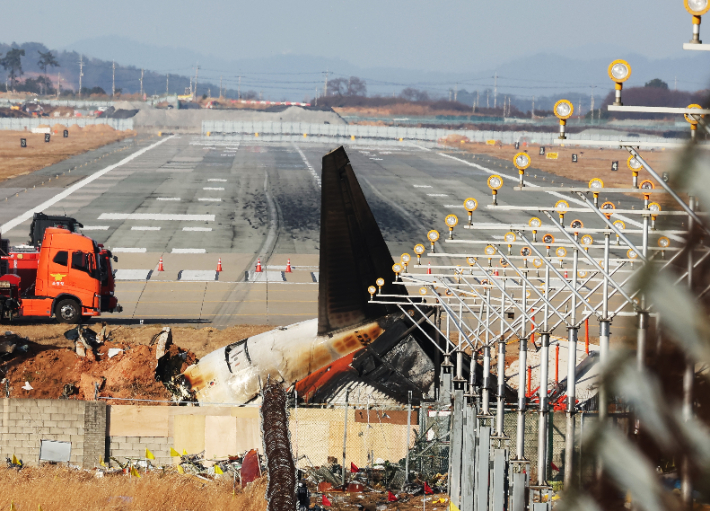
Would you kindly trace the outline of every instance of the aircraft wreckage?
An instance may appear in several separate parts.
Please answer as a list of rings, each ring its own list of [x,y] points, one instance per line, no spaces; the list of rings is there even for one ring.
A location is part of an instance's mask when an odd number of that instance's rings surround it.
[[[244,404],[259,398],[260,391],[267,378],[281,380],[286,387],[294,384],[300,398],[313,402],[330,402],[347,388],[366,387],[364,394],[375,392],[382,397],[406,403],[409,391],[417,402],[432,391],[438,382],[440,350],[419,331],[429,328],[422,314],[433,315],[435,310],[424,306],[404,312],[394,305],[368,303],[370,296],[366,288],[380,277],[384,278],[383,294],[407,294],[405,287],[396,283],[392,268],[393,260],[343,147],[324,155],[322,162],[322,179],[318,318],[275,329],[234,343],[212,352],[185,370],[183,385],[203,404]],[[465,356],[464,373],[469,373],[470,358]]]

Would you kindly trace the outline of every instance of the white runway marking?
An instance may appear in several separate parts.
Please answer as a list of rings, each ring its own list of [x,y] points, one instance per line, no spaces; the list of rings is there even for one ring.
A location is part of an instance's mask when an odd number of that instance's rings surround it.
[[[227,182],[227,179],[220,179],[214,178],[216,179],[208,179],[208,182]]]
[[[173,248],[171,252],[171,253],[176,254],[202,254],[206,253],[206,249],[189,248],[181,249],[177,248]]]
[[[462,208],[463,206],[459,204],[460,205],[446,205],[443,207],[450,208]]]
[[[433,188],[429,185],[413,185],[414,188]]]
[[[161,227],[147,226],[132,226],[131,229],[133,231],[157,231],[161,230]]]
[[[178,281],[213,281],[218,280],[219,273],[213,270],[181,270],[178,274]]]
[[[321,186],[321,178],[312,166],[307,159],[305,155],[297,145],[293,142],[293,147],[297,150],[303,161],[309,170],[309,171],[315,180],[319,189]]]
[[[89,184],[116,168],[121,166],[144,154],[150,150],[173,138],[174,135],[165,138],[149,146],[139,150],[131,154],[122,160],[90,175],[78,182],[67,188],[53,197],[0,226],[0,232],[5,232],[10,230],[25,221],[31,219],[36,212],[41,212]]]
[[[182,200],[178,197],[159,197],[155,199],[159,201],[179,201]]]
[[[205,227],[183,227],[182,231],[201,232],[211,232],[213,228]]]
[[[220,198],[198,198],[198,201],[215,202],[220,202],[223,200]]]
[[[85,226],[79,229],[82,231],[91,231],[108,230],[110,226]]]
[[[127,214],[121,213],[104,213],[99,216],[98,220],[135,220],[158,221],[215,221],[215,215],[203,214],[205,215],[193,214],[163,214],[133,213]]]
[[[115,275],[115,280],[120,281],[142,281],[149,280],[154,270],[136,269],[117,269]]]
[[[116,253],[143,253],[147,252],[147,248],[133,248],[121,247],[111,248],[111,252]]]
[[[427,196],[432,197],[448,197],[448,194],[426,194]]]
[[[203,190],[214,191],[222,191],[225,189],[222,187],[203,187]]]

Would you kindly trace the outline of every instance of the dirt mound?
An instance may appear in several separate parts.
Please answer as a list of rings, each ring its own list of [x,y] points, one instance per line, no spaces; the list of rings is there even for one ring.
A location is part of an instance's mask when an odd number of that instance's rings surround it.
[[[64,125],[60,124],[56,124],[51,128],[54,134],[60,133],[59,134],[64,133],[62,132],[68,128]]]
[[[101,397],[164,400],[170,400],[173,395],[165,386],[197,360],[194,353],[182,349],[171,343],[159,361],[156,356],[158,346],[129,343],[109,340],[91,349],[87,349],[85,357],[78,355],[74,349],[37,344],[7,331],[0,339],[0,345],[16,345],[9,353],[0,352],[0,374],[8,380],[11,397],[44,398],[67,398],[93,400],[97,383]],[[26,382],[33,388],[27,390]]]
[[[73,124],[69,126],[68,129],[70,132],[71,133],[78,133],[83,132],[83,128],[76,124]]]
[[[91,133],[109,133],[116,132],[114,128],[108,125],[102,124],[90,124],[85,127],[84,130]]]

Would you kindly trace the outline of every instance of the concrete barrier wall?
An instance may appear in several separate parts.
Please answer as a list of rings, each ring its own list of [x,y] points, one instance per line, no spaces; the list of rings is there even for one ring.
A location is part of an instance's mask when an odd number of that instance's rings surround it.
[[[68,441],[72,444],[71,463],[86,468],[97,466],[102,459],[110,463],[109,458],[114,457],[123,462],[128,458],[144,458],[148,448],[154,455],[156,466],[177,463],[178,458],[170,457],[170,448],[194,454],[204,451],[207,459],[243,453],[252,448],[263,452],[260,413],[258,407],[196,407],[107,405],[100,401],[16,399],[2,399],[0,406],[0,451],[3,456],[16,456],[29,465],[38,465],[40,440]],[[412,419],[412,432],[407,439],[406,412],[396,411],[372,410],[369,417],[364,410],[349,408],[348,414],[346,458],[358,465],[366,465],[370,456],[396,462],[406,456],[407,445],[413,445],[417,423],[416,412]],[[294,453],[307,456],[308,461],[318,466],[327,463],[329,457],[342,458],[345,413],[342,408],[300,408],[292,411],[289,425]],[[309,463],[303,458],[301,465]]]
[[[39,464],[40,440],[50,440],[71,442],[72,446],[70,463],[84,467],[93,467],[105,453],[106,439],[106,404],[102,402],[67,400],[10,399],[5,397],[0,404],[0,451],[5,458],[14,455],[28,465],[35,465]]]
[[[528,142],[538,144],[551,144],[558,140],[558,134],[553,132],[501,131],[455,130],[405,127],[352,125],[344,124],[318,124],[305,122],[241,121],[205,120],[202,125],[202,134],[237,135],[248,135],[253,137],[256,135],[305,136],[306,141],[309,137],[361,138],[395,140],[417,140],[434,142],[451,135],[463,136],[474,142],[500,141],[505,144],[511,144],[515,142]],[[590,134],[567,134],[571,144],[575,140],[620,141],[619,133],[606,135],[594,133]],[[633,139],[645,142],[671,142],[676,140],[652,135],[641,135]]]

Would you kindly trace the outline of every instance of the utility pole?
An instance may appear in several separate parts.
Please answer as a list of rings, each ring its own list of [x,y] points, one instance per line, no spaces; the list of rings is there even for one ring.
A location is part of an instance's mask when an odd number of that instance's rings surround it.
[[[489,90],[486,91],[487,108],[490,108],[489,100],[490,98]]]
[[[582,113],[581,98],[580,96],[578,103],[578,118],[580,118],[581,120]]]
[[[169,74],[170,73],[166,74],[166,96],[170,95],[169,94]]]
[[[494,109],[497,108],[497,73],[496,71],[494,78]]]
[[[590,108],[591,116],[590,116],[592,121],[593,121],[594,113],[594,95],[592,92],[591,97],[591,101]]]
[[[317,106],[318,94],[318,89],[316,86],[315,91],[315,105],[313,106]]]
[[[60,74],[58,71],[57,86],[57,99],[59,98],[60,94],[60,85],[61,79]]]
[[[141,68],[140,86],[140,93],[141,99],[143,96],[143,86],[144,70],[142,69]]]
[[[116,60],[112,61],[112,97],[115,97],[115,61]]]
[[[531,115],[531,119],[534,119],[535,117],[535,113],[534,109],[535,105],[535,96],[533,96],[532,99],[532,106]]]
[[[220,76],[220,91],[219,98],[222,99],[222,82],[223,78],[224,77]]]
[[[241,90],[241,76],[239,76],[238,79],[238,99],[241,99],[240,88]]]
[[[198,62],[196,69],[195,82],[195,96],[197,96],[198,79],[199,75],[199,71],[200,67]]]
[[[677,76],[675,76],[675,81],[674,79],[675,83],[674,90],[677,91]]]
[[[454,92],[454,102],[457,102],[457,96],[458,82],[456,82]]]
[[[79,64],[80,68],[79,79],[79,97],[81,97],[82,84],[83,70],[83,55],[80,55],[80,59]]]

